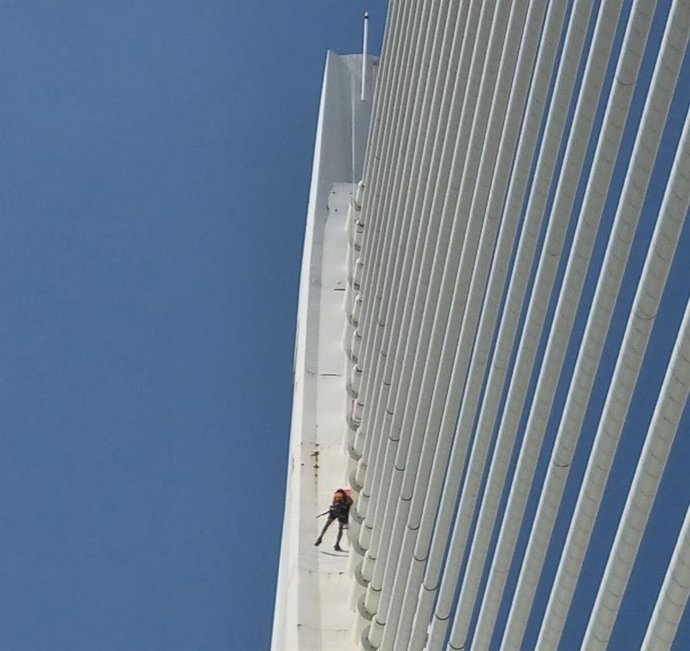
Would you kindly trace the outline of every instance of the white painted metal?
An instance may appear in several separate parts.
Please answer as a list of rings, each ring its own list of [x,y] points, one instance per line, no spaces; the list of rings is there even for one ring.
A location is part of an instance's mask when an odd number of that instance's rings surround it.
[[[389,530],[393,512],[385,507],[388,494],[389,478],[400,443],[403,460],[409,443],[409,427],[403,420],[404,406],[409,396],[416,396],[421,378],[421,365],[413,365],[416,350],[427,350],[431,333],[431,322],[424,318],[427,311],[426,305],[434,305],[439,294],[443,272],[443,262],[455,249],[462,250],[465,219],[452,220],[458,189],[444,184],[433,184],[434,191],[431,203],[431,225],[439,224],[433,239],[415,240],[415,258],[421,261],[421,270],[417,275],[420,281],[411,284],[414,291],[409,294],[405,303],[403,323],[408,324],[409,330],[407,338],[398,341],[392,377],[398,379],[394,402],[386,407],[387,413],[391,414],[391,435],[382,464],[384,475],[382,486],[387,490],[381,490],[377,511],[379,518],[375,525],[378,535]],[[468,86],[470,90],[464,94],[462,115],[469,116],[460,121],[457,140],[444,140],[442,158],[452,156],[449,179],[459,174],[467,155],[471,120],[477,100],[476,93],[472,91],[479,86],[480,73],[484,58],[483,47],[477,46],[471,65]],[[369,595],[371,608],[377,608],[385,567],[385,557],[382,562],[375,564]],[[492,12],[483,12],[489,15],[489,19],[480,24],[479,34],[488,29]],[[383,624],[377,611],[374,633],[378,634]],[[460,99],[458,94],[454,92],[454,100]],[[374,638],[373,643],[377,645],[381,641]],[[476,39],[476,44],[480,43],[481,36]],[[458,81],[454,79],[457,90]],[[394,472],[394,481],[398,481]]]
[[[453,124],[453,122],[443,118],[448,115],[442,111],[437,121],[438,125],[437,133],[445,134],[448,124]],[[358,470],[362,470],[362,465],[365,469],[367,467],[371,456],[376,456],[371,454],[372,446],[370,446],[366,452],[362,464]],[[379,380],[379,390],[387,396],[390,385],[388,381],[381,383]],[[436,157],[432,162],[430,174],[434,174],[439,173],[438,158]],[[383,328],[385,325],[385,319],[380,319],[376,322],[371,322],[376,325],[370,325],[369,330],[370,333],[374,326]],[[379,263],[378,269],[383,273],[388,267],[387,263],[384,259],[383,263]],[[372,436],[380,436],[380,428],[372,425]],[[386,219],[390,222],[394,221],[393,217],[395,214],[386,214]],[[376,344],[376,337],[369,337],[372,344],[372,351]],[[369,396],[371,392],[365,395],[365,401],[371,404],[371,400]],[[372,378],[375,376],[380,377],[378,373],[370,373],[366,376]],[[384,189],[389,187],[389,183],[382,183],[381,185]],[[419,218],[419,223],[424,224],[425,220]],[[366,427],[368,423],[362,422],[362,428]],[[368,413],[371,413],[374,409],[373,405]],[[364,476],[364,472],[360,472],[360,476]],[[366,421],[367,414],[365,412],[364,417]],[[419,210],[418,205],[415,210]],[[426,209],[423,214],[427,214]],[[377,260],[381,259],[377,255]],[[462,78],[462,71],[460,75]],[[440,147],[438,151],[440,152]],[[445,103],[445,95],[444,100]],[[421,175],[420,180],[421,183]]]
[[[453,146],[455,139],[452,134],[446,133],[446,137],[441,133],[434,138],[433,160],[437,160],[440,153],[441,159],[449,162],[441,166],[442,176],[448,177],[450,166],[450,155],[453,150]],[[422,214],[426,214],[429,210],[427,201],[431,202],[431,216],[430,220],[432,224],[437,223],[443,213],[441,211],[441,207],[445,190],[445,185],[440,183],[440,186],[431,186],[436,188],[436,192],[431,194],[427,192],[423,194],[424,198],[424,203],[422,207]],[[458,77],[449,77],[454,88],[453,103],[451,107],[451,115],[459,111],[459,104],[461,104],[463,96],[455,92],[459,89],[464,89],[464,85],[462,81],[465,76],[462,72]],[[427,254],[434,251],[432,246],[425,255],[426,262],[422,262],[425,268],[428,268],[432,261],[432,256]],[[421,247],[415,247],[417,261],[421,255]],[[412,306],[412,302],[406,302],[406,309],[408,313]],[[422,279],[428,277],[428,272],[421,274],[416,274]],[[457,120],[451,120],[450,124],[456,124],[457,130]],[[393,410],[389,408],[386,413],[391,415]],[[417,308],[419,316],[416,318],[421,318],[420,310]],[[444,93],[444,97],[448,96],[447,89]],[[426,240],[420,237],[420,241],[423,242]],[[459,147],[456,144],[456,151]],[[460,66],[462,71],[464,66]],[[433,178],[438,178],[435,174]],[[394,370],[393,375],[397,375]],[[439,193],[438,187],[442,192]],[[444,245],[447,247],[447,241]],[[445,123],[441,120],[441,124]]]
[[[613,227],[579,353],[548,470],[514,596],[502,643],[502,649],[519,649],[556,518],[600,359],[641,208],[685,49],[681,42],[687,38],[688,28],[671,19],[662,45],[625,184],[616,214]]]
[[[651,0],[638,0],[632,9],[601,131],[584,200],[560,293],[553,323],[541,368],[499,537],[473,640],[479,646],[489,646],[505,583],[510,566],[545,432],[586,275],[615,162],[654,11],[655,2]],[[501,472],[506,472],[505,464]]]
[[[360,101],[365,101],[368,95],[369,89],[368,90],[369,80],[367,74],[367,67],[366,62],[368,54],[368,31],[369,25],[368,18],[369,20],[368,12],[364,12],[363,38],[362,55],[362,59],[363,63],[362,68]]]
[[[442,167],[439,165],[442,148],[442,143],[454,140],[452,126],[456,122],[448,119],[448,104],[449,94],[444,88],[442,99],[442,104],[440,113],[436,121],[438,125],[434,139],[432,158],[429,176],[440,176],[447,175],[447,167]],[[426,203],[426,194],[425,196],[425,203],[421,208],[416,201],[413,210],[420,210],[422,215],[428,215],[429,207]],[[462,66],[457,74],[457,86],[464,88],[462,81],[466,76]],[[451,75],[455,69],[452,63],[448,67],[448,75]],[[384,382],[381,390],[386,390],[390,386],[388,382]],[[424,224],[426,220],[419,217],[419,223]],[[378,435],[378,431],[374,429],[374,434]],[[469,63],[469,57],[467,57],[467,66]],[[462,96],[460,96],[460,105],[461,101]]]
[[[606,66],[599,63],[609,58],[617,25],[621,1],[603,3],[598,19],[561,171],[545,239],[532,288],[531,296],[500,426],[481,505],[450,638],[452,648],[463,648],[466,642],[471,618],[506,477],[543,326],[560,258],[590,135],[603,83]],[[498,403],[489,408],[498,411]],[[493,421],[487,429],[487,441]]]
[[[582,565],[614,457],[656,315],[687,209],[686,199],[690,194],[690,186],[685,181],[688,173],[687,160],[679,160],[679,173],[672,178],[673,182],[669,192],[678,194],[678,201],[670,204],[678,210],[669,210],[669,204],[664,206],[649,251],[619,355],[579,496],[540,633],[538,644],[548,648],[557,645]]]
[[[399,544],[411,495],[411,485],[405,492],[402,481],[406,478],[408,485],[413,484],[424,436],[423,424],[428,418],[431,395],[439,375],[438,362],[449,329],[452,338],[456,340],[461,322],[484,209],[477,210],[464,235],[464,246],[460,245],[459,238],[463,236],[463,226],[468,220],[475,175],[467,171],[463,177],[452,222],[453,226],[445,257],[437,254],[432,269],[432,279],[442,275],[438,290],[433,280],[425,300],[424,313],[434,315],[433,319],[426,317],[427,326],[416,343],[415,363],[412,385],[405,400],[414,395],[418,396],[414,410],[407,410],[402,425],[402,432],[407,435],[398,451],[383,526],[384,531],[390,532],[384,575],[382,602],[377,613],[377,622],[385,621],[399,554]],[[484,63],[478,103],[480,107],[488,101],[498,70],[498,56],[504,40],[503,36],[509,12],[499,4],[494,16],[489,48]],[[509,74],[504,74],[494,92],[503,99],[493,103],[487,141],[491,141],[492,154],[482,157],[480,177],[489,177],[489,166],[492,170],[500,131],[507,102],[512,67],[505,66]],[[480,109],[475,112],[467,151],[482,152],[488,114]],[[508,40],[516,50],[524,18],[524,5],[518,3]],[[476,169],[477,153],[474,162],[465,154],[465,169]],[[449,322],[449,311],[452,304],[454,310]],[[511,64],[515,56],[512,52]]]
[[[395,220],[386,209],[392,196],[399,197],[400,172],[402,166],[396,164],[401,158],[401,143],[407,142],[410,113],[402,110],[414,101],[409,97],[415,87],[416,75],[410,84],[405,82],[403,73],[411,74],[412,53],[416,50],[423,35],[420,31],[424,24],[418,17],[426,5],[408,3],[407,8],[411,18],[408,24],[412,46],[403,47],[403,57],[398,69],[398,78],[401,88],[398,92],[397,101],[393,103],[395,113],[384,139],[385,155],[387,164],[379,185],[384,188],[393,188],[393,192],[385,192],[377,204],[377,211],[366,220],[376,222],[382,221],[382,237],[378,237],[378,244],[374,257],[377,265],[365,265],[365,286],[363,294],[366,300],[362,332],[365,342],[362,367],[365,372],[359,403],[364,407],[360,427],[365,432],[365,446],[358,473],[362,478],[362,489],[356,511],[362,518],[366,517],[375,474],[376,460],[382,439],[380,422],[372,421],[370,428],[369,415],[381,416],[376,407],[379,391],[387,391],[375,379],[380,376],[377,370],[381,365],[381,342],[387,309],[391,294],[389,287],[393,279],[388,274],[390,260],[396,260],[394,255],[400,235],[402,220]],[[362,527],[360,542],[365,549],[369,547],[369,540],[361,536],[371,536],[371,524]],[[369,429],[374,434],[367,439],[366,433]],[[371,464],[372,472],[364,472]]]
[[[368,547],[360,537],[362,547],[367,547],[369,564],[364,566],[365,577],[373,578],[368,568],[372,567],[377,556],[381,529],[378,525],[383,517],[383,507],[385,503],[381,488],[386,485],[387,466],[386,461],[391,449],[397,447],[399,440],[399,420],[391,404],[397,388],[406,386],[409,381],[409,365],[400,365],[400,356],[394,353],[401,344],[400,330],[404,322],[409,330],[408,339],[414,337],[421,319],[409,316],[409,296],[415,283],[410,281],[417,276],[416,267],[420,258],[414,254],[418,248],[417,243],[423,236],[415,237],[415,231],[411,227],[412,217],[392,220],[405,225],[401,235],[401,244],[392,269],[388,269],[387,280],[393,287],[399,286],[399,291],[393,292],[389,286],[384,286],[384,293],[391,296],[384,319],[384,327],[376,332],[381,334],[381,356],[373,379],[386,389],[385,394],[386,400],[381,401],[382,391],[378,395],[378,401],[374,401],[373,406],[381,416],[380,421],[374,421],[374,427],[381,433],[372,475],[373,479],[371,491],[378,497],[366,515],[365,525],[372,532]],[[410,185],[419,164],[421,154],[419,139],[409,136],[411,154],[403,167],[403,185]],[[423,101],[424,89],[434,81],[427,76],[427,82],[418,86],[412,114],[412,123],[418,123],[419,117],[427,107]],[[393,188],[392,215],[405,216],[404,192]],[[436,39],[439,12],[427,16],[428,20],[425,41],[432,44]],[[375,584],[370,585],[368,608],[373,612],[370,602],[379,587]],[[430,68],[429,56],[420,58],[422,71]],[[424,74],[418,70],[416,74]]]
[[[444,401],[443,391],[436,391],[431,410],[432,416],[427,425],[427,430],[440,429],[436,450],[425,440],[421,458],[428,464],[428,453],[434,455],[429,479],[424,471],[417,477],[405,537],[411,541],[404,546],[418,542],[414,554],[410,554],[411,569],[406,571],[403,557],[398,568],[396,597],[403,595],[404,599],[399,617],[400,623],[395,643],[399,646],[407,645],[412,631],[413,617],[429,542],[421,552],[416,533],[431,532],[438,505],[452,439],[454,420],[462,394],[474,335],[487,281],[486,270],[490,256],[482,252],[491,232],[488,227],[482,234],[478,264],[473,276],[468,304],[453,365],[447,397]],[[526,60],[528,68],[533,62],[535,39],[539,32],[534,23],[539,13],[539,3],[533,3],[527,20],[526,41],[520,52],[515,82],[507,112],[507,120],[497,160],[497,167],[489,194],[490,199],[486,221],[488,225],[499,220],[512,161],[510,155],[514,149],[521,121],[527,87],[521,80]],[[527,168],[536,143],[536,136],[546,97],[546,89],[555,57],[555,43],[558,39],[565,6],[557,3],[547,16],[545,34],[540,47],[536,73],[526,112],[527,117],[517,154],[513,174],[514,178],[524,178],[522,193],[526,184]],[[518,221],[515,212],[508,211],[501,229],[494,263],[506,270]],[[495,272],[486,295],[496,308],[490,326],[492,330],[498,306],[497,274]],[[515,186],[511,185],[509,205],[515,205]],[[413,644],[420,647],[422,640],[416,640]]]
[[[586,19],[583,25],[571,22],[572,38],[565,41],[576,56],[564,55],[544,138],[528,206],[502,321],[500,326],[487,385],[475,434],[469,465],[462,490],[449,553],[446,561],[427,648],[434,649],[440,646],[445,636],[463,556],[492,432],[511,354],[519,316],[527,287],[529,273],[554,171],[558,148],[564,127],[569,99],[573,89],[579,56],[587,23]],[[433,547],[427,571],[431,567],[438,574],[445,554],[445,537],[435,536],[438,542]],[[463,401],[459,428],[470,433],[474,419],[474,407],[469,401]],[[445,488],[441,509],[451,511],[456,496]],[[440,518],[439,523],[442,528],[447,528],[447,521]],[[475,385],[480,387],[481,379]]]
[[[518,162],[513,171],[506,209],[506,218],[499,237],[499,255],[494,257],[489,283],[488,298],[483,309],[477,339],[470,366],[466,392],[462,404],[455,442],[442,494],[440,512],[435,524],[433,515],[420,526],[415,558],[426,560],[425,575],[416,606],[412,644],[421,645],[426,635],[426,629],[439,579],[457,493],[461,482],[466,451],[479,399],[479,394],[501,296],[503,283],[507,273],[512,243],[527,183],[530,160],[536,141],[541,112],[537,107],[544,106],[550,69],[548,64],[532,86],[527,125],[518,150]],[[541,165],[547,170],[553,167],[560,142],[563,121],[574,82],[579,54],[582,47],[591,6],[591,2],[580,2],[574,7],[552,105],[556,108],[550,114],[541,151]],[[447,423],[454,427],[457,415],[451,410],[445,410],[442,426]],[[546,60],[556,49],[550,50],[548,38],[539,58]],[[424,514],[433,514],[425,503]],[[538,228],[533,225],[531,231]],[[433,529],[433,546],[431,535]]]
[[[673,643],[681,617],[686,607],[690,593],[690,507],[686,514],[682,528],[644,639],[642,646],[643,651],[668,651]]]
[[[417,367],[423,370],[415,409],[406,413],[415,415],[411,427],[412,437],[405,458],[400,455],[395,464],[395,472],[398,477],[387,506],[387,512],[395,516],[386,557],[382,611],[392,613],[392,621],[388,621],[382,648],[393,648],[400,606],[406,581],[398,581],[395,595],[393,584],[397,575],[406,577],[411,555],[409,551],[399,554],[406,514],[415,494],[416,482],[426,486],[438,434],[438,423],[449,381],[455,348],[459,336],[480,230],[482,237],[477,260],[480,265],[489,265],[498,223],[496,219],[484,219],[488,192],[493,174],[509,96],[514,62],[517,57],[527,3],[515,3],[509,13],[498,6],[495,16],[503,18],[494,21],[494,49],[503,48],[501,66],[496,66],[500,58],[488,52],[480,97],[490,89],[486,81],[498,74],[498,78],[490,114],[475,113],[469,150],[477,150],[486,135],[478,167],[477,182],[473,187],[471,174],[464,177],[454,218],[457,223],[463,212],[468,216],[470,224],[461,256],[451,254],[455,248],[452,243],[443,265],[440,296],[428,295],[425,312],[434,314],[429,346],[417,351]],[[521,99],[514,99],[508,125],[508,138],[512,139],[511,156],[514,150],[518,130],[509,128],[520,124],[527,83]],[[530,26],[537,36],[543,12],[535,11]],[[496,37],[497,25],[501,32],[510,13],[506,42]],[[521,67],[528,82],[534,55],[532,51],[532,61]],[[424,493],[418,490],[416,511],[422,506]],[[408,537],[406,544],[408,548],[415,542]],[[403,430],[411,426],[403,422]],[[509,168],[513,158],[506,161]],[[493,66],[495,71],[485,72]]]
[[[583,650],[606,649],[660,482],[690,390],[690,307],[689,303],[675,346],[623,513],[582,645]],[[677,224],[683,224],[690,202],[690,119],[688,119],[661,211],[661,215],[651,247],[651,255],[662,260],[672,259],[678,236]]]

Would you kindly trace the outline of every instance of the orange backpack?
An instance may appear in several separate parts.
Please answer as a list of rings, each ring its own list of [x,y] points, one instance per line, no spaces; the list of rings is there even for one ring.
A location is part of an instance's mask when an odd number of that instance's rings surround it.
[[[352,495],[352,491],[349,489],[343,489],[335,492],[332,499],[332,504],[343,503],[349,506],[353,503]]]

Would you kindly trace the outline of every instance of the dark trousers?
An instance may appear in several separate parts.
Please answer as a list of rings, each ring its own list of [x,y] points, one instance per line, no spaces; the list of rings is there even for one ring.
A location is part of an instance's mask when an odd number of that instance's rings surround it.
[[[339,546],[340,541],[342,537],[344,527],[346,522],[341,519],[336,517],[329,514],[328,518],[319,536],[319,540],[321,540],[327,530],[333,522],[334,520],[338,519],[339,525],[338,532],[336,540],[336,545]]]

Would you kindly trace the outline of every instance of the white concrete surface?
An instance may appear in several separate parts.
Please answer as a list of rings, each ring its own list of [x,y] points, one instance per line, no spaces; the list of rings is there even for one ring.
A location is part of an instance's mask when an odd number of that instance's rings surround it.
[[[361,101],[362,56],[328,53],[322,91],[303,255],[294,366],[294,392],[284,524],[273,631],[272,649],[279,651],[343,650],[355,648],[352,634],[355,616],[348,604],[351,582],[347,555],[333,552],[338,523],[333,523],[319,548],[313,543],[326,519],[315,517],[327,509],[333,492],[340,487],[347,488],[347,458],[344,446],[347,367],[343,336],[346,320],[344,307],[347,279],[348,234],[346,227],[347,211],[362,171],[371,111],[371,100]],[[367,83],[374,83],[377,60],[368,56]],[[344,536],[341,545],[348,550],[350,541]]]

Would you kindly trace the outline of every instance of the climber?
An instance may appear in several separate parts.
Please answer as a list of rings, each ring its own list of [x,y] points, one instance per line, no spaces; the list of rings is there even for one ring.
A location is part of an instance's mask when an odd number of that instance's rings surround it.
[[[343,529],[347,526],[350,507],[352,506],[353,500],[349,493],[346,489],[339,488],[334,493],[331,504],[327,512],[328,516],[327,520],[319,536],[314,543],[316,547],[321,544],[325,533],[334,520],[338,519],[339,527],[334,549],[337,551],[343,551],[340,545]]]

